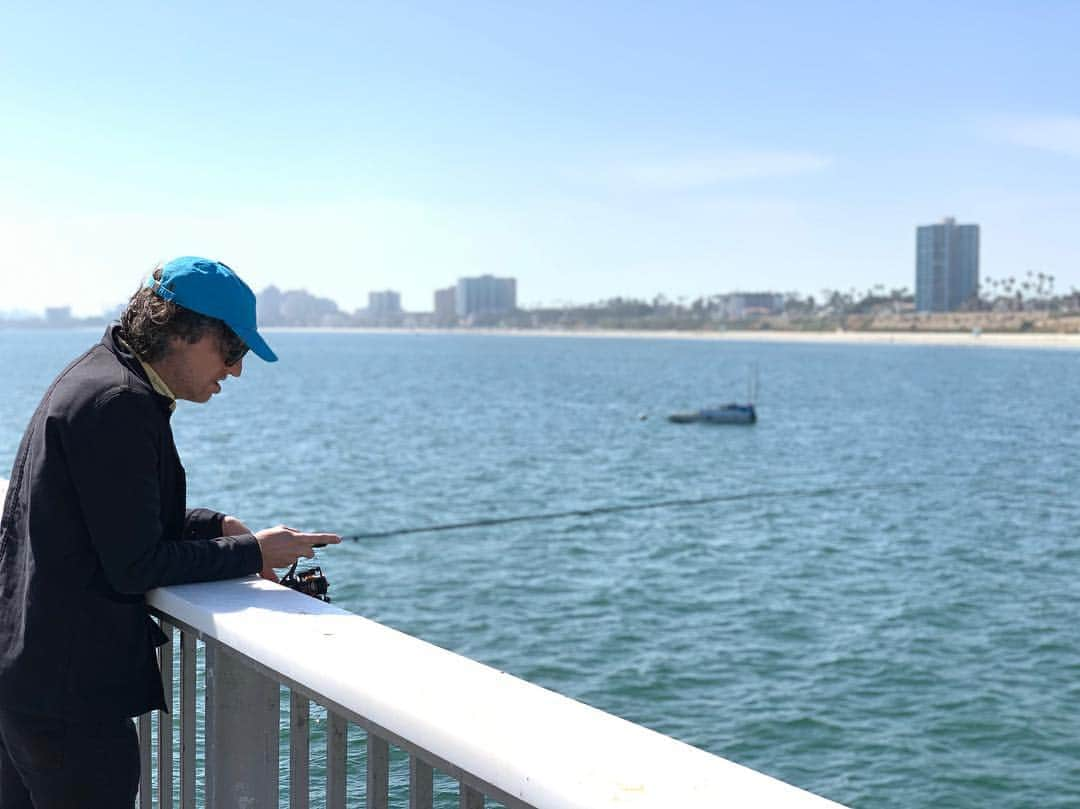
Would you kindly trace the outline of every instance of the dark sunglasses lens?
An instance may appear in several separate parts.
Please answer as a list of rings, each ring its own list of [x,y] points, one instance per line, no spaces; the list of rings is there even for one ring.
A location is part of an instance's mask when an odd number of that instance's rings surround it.
[[[232,347],[231,346],[226,357],[226,364],[230,366],[237,364],[246,354],[249,350],[247,346],[243,345]]]
[[[232,366],[239,362],[246,354],[249,349],[245,343],[230,331],[224,334],[221,344],[224,361],[227,366]]]

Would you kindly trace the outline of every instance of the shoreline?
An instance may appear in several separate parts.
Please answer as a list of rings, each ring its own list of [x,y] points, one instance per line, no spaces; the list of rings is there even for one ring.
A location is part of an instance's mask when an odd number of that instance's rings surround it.
[[[769,330],[725,331],[571,330],[472,328],[462,329],[364,327],[261,327],[268,332],[388,334],[536,337],[607,339],[644,339],[821,344],[944,346],[948,347],[1025,348],[1080,350],[1080,334],[1052,333],[984,333],[977,335],[971,332],[898,332],[844,331],[822,332]]]
[[[971,331],[871,331],[849,330],[819,331],[784,330],[779,329],[706,331],[692,330],[647,330],[585,329],[579,330],[496,328],[377,327],[263,326],[259,330],[274,333],[328,333],[529,337],[576,338],[596,339],[675,340],[844,345],[892,345],[989,348],[1080,350],[1080,333],[1052,332],[984,332],[977,334]],[[78,325],[67,327],[41,328],[0,328],[0,334],[6,332],[97,331],[99,326]]]

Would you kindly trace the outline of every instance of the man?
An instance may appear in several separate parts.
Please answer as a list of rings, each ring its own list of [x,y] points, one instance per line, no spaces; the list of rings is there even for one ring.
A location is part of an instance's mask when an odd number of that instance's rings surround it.
[[[119,323],[111,325],[100,342],[66,368],[51,385],[34,414],[18,449],[0,522],[0,809],[132,809],[139,778],[137,741],[131,717],[166,706],[154,651],[165,639],[146,611],[144,593],[157,586],[259,574],[275,580],[274,570],[313,554],[313,546],[341,541],[333,534],[302,533],[280,526],[253,534],[235,518],[205,509],[185,509],[185,475],[173,441],[169,420],[177,399],[206,403],[228,376],[240,378],[247,349],[269,363],[277,358],[256,330],[255,296],[226,264],[185,256],[163,265],[131,299]]]

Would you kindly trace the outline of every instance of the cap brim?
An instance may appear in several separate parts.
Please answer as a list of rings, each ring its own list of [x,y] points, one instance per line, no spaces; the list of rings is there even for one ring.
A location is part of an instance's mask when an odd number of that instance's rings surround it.
[[[237,334],[251,350],[261,359],[267,362],[276,362],[278,359],[277,355],[273,352],[257,331],[253,330],[235,330]]]

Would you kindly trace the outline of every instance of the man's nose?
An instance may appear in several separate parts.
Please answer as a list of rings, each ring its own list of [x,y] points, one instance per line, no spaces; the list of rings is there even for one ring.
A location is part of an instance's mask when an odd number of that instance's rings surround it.
[[[243,368],[243,357],[234,364],[226,366],[226,370],[229,375],[240,378]]]

